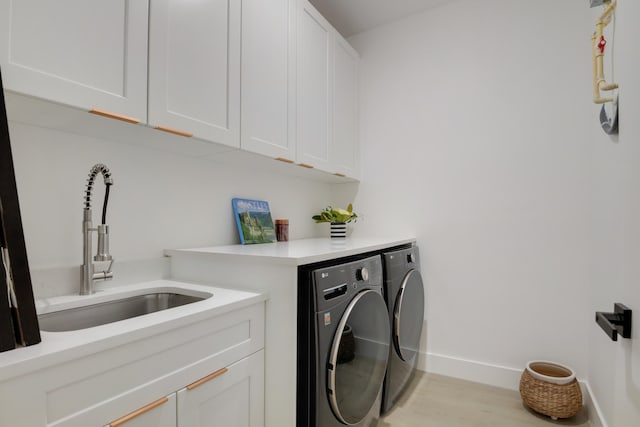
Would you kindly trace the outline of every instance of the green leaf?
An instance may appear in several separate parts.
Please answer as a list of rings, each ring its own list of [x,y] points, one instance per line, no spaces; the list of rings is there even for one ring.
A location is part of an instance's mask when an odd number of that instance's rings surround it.
[[[335,209],[329,205],[317,215],[312,216],[312,219],[316,221],[316,223],[329,222],[340,222],[347,223],[352,221],[356,221],[356,218],[358,218],[357,214],[353,212],[353,207],[350,203],[346,209],[341,209],[339,208]]]

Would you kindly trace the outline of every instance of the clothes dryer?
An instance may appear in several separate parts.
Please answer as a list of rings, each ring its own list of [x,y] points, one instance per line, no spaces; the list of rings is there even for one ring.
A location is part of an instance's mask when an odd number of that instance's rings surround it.
[[[385,377],[382,401],[382,414],[386,413],[393,407],[405,390],[411,378],[415,371],[418,359],[419,346],[424,318],[424,306],[425,302],[423,281],[420,273],[419,252],[418,247],[412,247],[382,254],[384,270],[384,294],[388,309],[388,314],[391,327],[391,342],[387,372]]]

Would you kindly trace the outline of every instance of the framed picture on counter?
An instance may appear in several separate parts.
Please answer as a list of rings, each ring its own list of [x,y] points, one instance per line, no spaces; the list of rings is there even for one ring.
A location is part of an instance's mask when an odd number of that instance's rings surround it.
[[[276,236],[268,202],[264,201],[238,198],[233,198],[232,203],[233,211],[239,234],[240,240],[243,245],[248,244],[271,243],[276,242]]]

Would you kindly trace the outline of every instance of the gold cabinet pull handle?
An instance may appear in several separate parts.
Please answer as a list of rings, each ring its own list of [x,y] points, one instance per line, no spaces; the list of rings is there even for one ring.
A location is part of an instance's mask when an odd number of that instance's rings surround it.
[[[140,120],[135,118],[129,117],[122,115],[102,110],[98,109],[91,109],[89,112],[93,114],[99,115],[105,117],[122,121],[134,124],[136,124],[140,123]]]
[[[110,427],[118,427],[135,418],[165,403],[169,400],[166,396],[162,398],[157,400],[120,418],[114,421],[109,424]]]
[[[193,137],[193,134],[188,132],[178,130],[163,126],[158,126],[154,129],[159,130],[165,132],[174,134],[185,137]]]
[[[339,177],[346,177],[346,175],[341,173],[335,173],[334,175],[338,176]]]
[[[286,158],[280,157],[278,157],[274,159],[282,162],[291,164],[295,162],[294,161]]]
[[[218,370],[207,376],[198,380],[191,384],[186,387],[188,390],[192,390],[207,382],[224,374],[229,371],[228,370],[227,368],[223,368],[219,370]]]
[[[312,169],[315,167],[312,165],[307,164],[303,163],[299,163],[298,165],[305,168]]]

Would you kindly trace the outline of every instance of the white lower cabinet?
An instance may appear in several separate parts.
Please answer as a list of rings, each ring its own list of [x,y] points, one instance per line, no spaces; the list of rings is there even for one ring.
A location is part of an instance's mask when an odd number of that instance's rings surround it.
[[[7,379],[0,380],[0,426],[23,427],[218,427],[264,427],[264,301],[211,317],[202,316],[195,321],[151,336],[139,333],[136,339],[129,338],[125,343],[115,339],[112,345],[103,345],[100,349],[65,357],[63,362]],[[44,338],[53,340],[52,333]]]
[[[129,427],[176,427],[176,395],[175,393],[163,398],[149,404],[108,424],[104,427],[118,427],[122,426]]]
[[[262,350],[229,366],[216,371],[190,384],[175,393],[150,403],[109,423],[104,427],[259,427],[264,425],[264,359]]]
[[[263,350],[230,366],[223,371],[218,371],[212,374],[210,380],[207,376],[202,380],[184,388],[177,393],[177,418],[179,427],[256,427],[264,425],[264,373]]]

